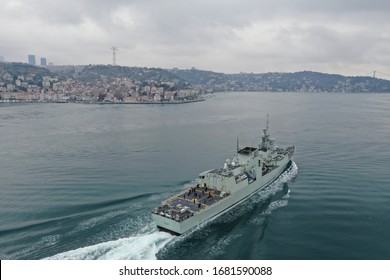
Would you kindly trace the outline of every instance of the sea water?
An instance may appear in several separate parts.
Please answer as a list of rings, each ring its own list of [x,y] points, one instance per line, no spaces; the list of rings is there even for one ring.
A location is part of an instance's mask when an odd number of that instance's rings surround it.
[[[390,94],[261,93],[220,93],[204,102],[174,105],[104,105],[82,104],[0,104],[0,259],[312,259],[390,259],[390,171]],[[294,162],[279,179],[231,210],[191,232],[180,237],[158,231],[151,217],[151,210],[163,200],[190,187],[200,172],[219,167],[235,153],[238,136],[240,147],[259,144],[260,131],[266,126],[266,114],[270,114],[270,131],[279,146],[296,145]]]

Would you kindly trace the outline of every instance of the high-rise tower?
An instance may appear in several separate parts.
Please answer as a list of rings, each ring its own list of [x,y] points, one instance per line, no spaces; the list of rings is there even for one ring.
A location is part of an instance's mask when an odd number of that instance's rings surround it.
[[[28,57],[28,63],[31,65],[36,65],[36,62],[35,55],[29,54]]]
[[[115,66],[116,64],[116,52],[118,49],[118,48],[114,46],[110,49],[113,51],[113,64],[111,65]]]
[[[39,64],[42,66],[47,66],[47,63],[46,58],[42,57],[40,60],[41,63]]]

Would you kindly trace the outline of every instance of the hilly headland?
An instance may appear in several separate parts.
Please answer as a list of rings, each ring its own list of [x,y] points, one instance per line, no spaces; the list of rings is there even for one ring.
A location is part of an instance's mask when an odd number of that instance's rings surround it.
[[[174,104],[204,100],[204,95],[210,93],[231,91],[276,92],[298,92],[359,93],[379,93],[390,92],[390,81],[367,76],[347,76],[307,71],[288,73],[273,72],[265,73],[245,73],[229,74],[195,69],[171,69],[102,65],[54,66],[40,67],[22,63],[0,63],[0,102],[56,102],[113,103],[170,103]]]

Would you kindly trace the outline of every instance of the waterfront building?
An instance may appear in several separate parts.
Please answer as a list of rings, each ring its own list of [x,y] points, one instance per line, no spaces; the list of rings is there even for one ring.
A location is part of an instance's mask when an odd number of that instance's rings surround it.
[[[49,88],[50,86],[50,77],[48,76],[44,76],[42,82],[42,86],[46,88]]]

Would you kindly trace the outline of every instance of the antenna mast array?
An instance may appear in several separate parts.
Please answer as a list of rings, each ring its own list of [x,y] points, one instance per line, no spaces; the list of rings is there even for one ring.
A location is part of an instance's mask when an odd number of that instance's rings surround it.
[[[111,47],[112,52],[113,50],[113,64],[111,65],[115,66],[116,64],[116,51],[119,49],[117,47],[113,46],[114,47]]]

